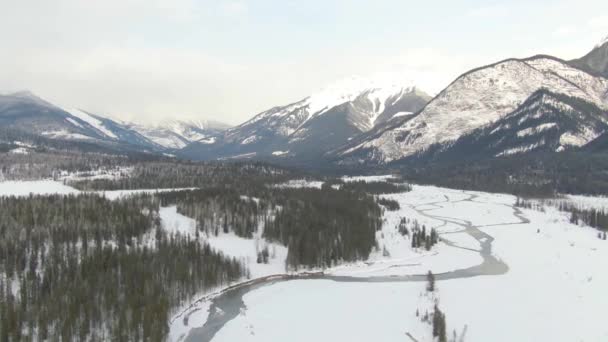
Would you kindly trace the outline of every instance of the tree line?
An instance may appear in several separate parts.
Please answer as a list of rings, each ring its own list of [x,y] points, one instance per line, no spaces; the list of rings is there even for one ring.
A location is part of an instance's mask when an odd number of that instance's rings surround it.
[[[160,227],[158,217],[158,200],[148,195],[112,202],[94,195],[74,196],[35,196],[28,198],[0,198],[0,341],[72,340],[107,341],[163,341],[168,331],[168,320],[173,310],[199,292],[227,284],[247,275],[246,269],[237,260],[225,257],[205,244],[183,236],[166,234]]]
[[[598,235],[600,239],[606,240],[608,231],[608,213],[606,210],[593,208],[585,209],[575,204],[562,201],[558,201],[557,203],[550,203],[550,205],[554,206],[561,211],[570,213],[570,223],[578,225],[578,224],[583,223],[586,225],[599,230]],[[516,206],[529,209],[542,210],[542,204],[544,201],[537,203],[533,201],[529,201],[518,197],[515,204]]]
[[[366,259],[376,243],[375,233],[381,226],[382,209],[374,196],[365,193],[328,187],[317,189],[308,188],[254,187],[223,187],[159,194],[162,205],[177,205],[178,212],[196,219],[198,230],[207,234],[233,233],[244,238],[251,238],[254,234],[259,233],[268,240],[277,242],[288,247],[288,266],[294,268],[303,267],[329,267],[341,261],[353,261]],[[265,256],[261,255],[262,262]]]

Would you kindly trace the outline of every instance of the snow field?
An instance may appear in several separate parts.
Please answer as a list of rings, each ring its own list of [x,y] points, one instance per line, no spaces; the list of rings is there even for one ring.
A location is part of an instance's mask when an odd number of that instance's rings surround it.
[[[5,196],[26,197],[32,195],[76,195],[82,193],[96,193],[110,200],[115,200],[129,196],[145,193],[152,194],[152,193],[176,191],[189,190],[193,190],[194,188],[157,189],[118,190],[106,191],[96,191],[84,192],[57,181],[47,180],[40,180],[38,181],[10,181],[0,182],[0,196]]]
[[[494,238],[492,253],[509,265],[508,273],[501,275],[437,281],[439,304],[447,319],[449,337],[455,329],[467,342],[560,341],[608,341],[608,327],[603,322],[602,314],[608,306],[608,297],[604,294],[608,286],[608,275],[601,269],[608,257],[608,243],[598,239],[594,229],[569,224],[567,215],[551,208],[543,212],[523,209],[521,214],[531,222],[521,222],[507,205],[514,203],[515,198],[509,195],[473,193],[432,187],[415,187],[413,192],[398,195],[403,211],[404,203],[416,205],[449,199],[424,213],[469,221]],[[455,253],[468,251],[439,244],[430,252],[416,253],[407,249],[399,234],[389,236],[392,225],[391,211],[386,213],[387,224],[382,228],[385,238],[378,241],[389,249],[390,257],[375,254],[367,263],[337,267],[329,273],[355,277],[359,282],[342,282],[327,280],[297,280],[270,285],[244,295],[246,310],[220,330],[213,341],[324,341],[332,340],[365,341],[408,341],[407,331],[418,341],[432,341],[430,325],[423,323],[414,315],[416,308],[431,308],[434,301],[422,296],[424,282],[373,282],[373,276],[407,274],[430,269],[436,274],[443,268],[461,269],[476,263]],[[469,246],[474,243],[460,237],[466,234],[445,232],[441,236]],[[397,260],[419,263],[419,267],[389,267],[398,265]],[[471,194],[478,195],[470,202],[464,200]],[[445,260],[446,265],[432,260]]]

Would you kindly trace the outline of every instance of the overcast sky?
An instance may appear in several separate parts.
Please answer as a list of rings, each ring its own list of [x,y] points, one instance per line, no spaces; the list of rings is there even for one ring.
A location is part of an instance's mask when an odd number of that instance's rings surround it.
[[[539,53],[551,54],[566,59],[583,55],[608,34],[608,0],[557,1],[553,0],[513,1],[449,0],[441,1],[375,0],[102,0],[0,0],[0,93],[27,89],[52,102],[125,119],[148,121],[169,117],[213,119],[236,124],[269,107],[296,101],[335,81],[352,76],[392,75],[398,82],[413,83],[429,93],[438,92],[458,75],[473,67],[510,57],[523,57]]]

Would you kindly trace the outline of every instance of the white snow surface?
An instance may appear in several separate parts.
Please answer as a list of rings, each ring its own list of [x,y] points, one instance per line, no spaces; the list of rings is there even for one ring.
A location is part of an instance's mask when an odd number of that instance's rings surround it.
[[[170,206],[168,207],[161,207],[159,210],[159,215],[161,220],[161,224],[164,230],[169,234],[178,234],[180,235],[194,237],[196,232],[196,221],[178,213],[176,206]]]
[[[40,180],[36,181],[6,181],[0,182],[0,196],[5,196],[26,197],[30,195],[74,195],[82,193],[96,193],[110,200],[114,200],[137,194],[176,191],[191,190],[195,188],[149,189],[123,190],[101,191],[82,192],[61,182],[50,180]]]
[[[556,127],[556,123],[545,123],[537,126],[524,129],[521,130],[516,133],[518,137],[524,137],[537,134]]]
[[[211,124],[203,120],[165,120],[156,124],[148,125],[133,123],[126,124],[138,133],[157,144],[166,148],[170,148],[179,149],[185,147],[188,143],[196,141],[206,144],[215,144],[216,138],[207,134],[208,130],[212,128]]]
[[[290,143],[303,139],[308,133],[301,128],[311,119],[324,114],[337,106],[349,103],[359,107],[365,115],[362,119],[353,120],[353,124],[361,130],[366,131],[374,127],[377,119],[385,110],[389,106],[393,105],[406,95],[419,92],[410,81],[397,81],[386,78],[377,77],[370,78],[352,77],[335,83],[300,101],[284,106],[275,107],[259,114],[230,132],[236,134],[236,138],[242,142],[249,136],[241,137],[237,135],[240,130],[251,128],[250,132],[256,132],[255,123],[263,122],[265,129],[271,129],[282,136],[290,136],[295,133],[291,138]]]
[[[65,139],[72,140],[70,139],[77,140],[93,140],[95,139],[89,136],[77,133],[73,133],[68,131],[64,129],[59,129],[61,130],[47,131],[41,132],[41,135],[52,138]]]
[[[102,121],[91,115],[79,109],[69,108],[61,108],[71,115],[89,124],[103,135],[108,138],[115,139],[119,138],[110,130],[104,126]],[[82,127],[80,124],[75,123],[77,126]]]
[[[288,154],[290,152],[288,151],[275,151],[271,153],[273,154],[271,155],[278,156],[283,156]]]
[[[269,242],[262,238],[263,228],[260,224],[258,231],[252,239],[248,239],[240,237],[232,233],[223,233],[220,227],[218,236],[201,232],[200,237],[201,241],[205,241],[214,249],[221,252],[228,257],[233,257],[241,261],[246,265],[250,272],[251,277],[256,278],[271,275],[286,273],[285,266],[286,266],[287,248],[279,244]],[[196,230],[196,221],[192,218],[179,214],[175,206],[161,208],[159,212],[163,229],[169,233],[187,235],[194,239]],[[270,256],[268,264],[261,263],[257,263],[257,255],[264,247],[268,247]]]
[[[261,233],[251,239],[242,238],[232,233],[225,234],[221,232],[218,236],[210,235],[204,236],[204,240],[213,248],[221,252],[225,255],[236,258],[244,262],[249,269],[252,278],[257,278],[270,275],[282,274],[286,274],[286,268],[287,248],[279,244],[267,242],[261,237]],[[262,250],[264,246],[268,247],[270,253],[269,264],[257,263],[257,253]]]
[[[410,252],[404,244],[399,247],[398,240],[387,235],[394,220],[401,216],[416,217],[407,209],[409,204],[430,213],[448,218],[454,222],[470,221],[481,230],[494,238],[492,253],[510,267],[505,274],[437,281],[437,300],[447,319],[449,337],[453,330],[466,332],[464,340],[470,342],[550,341],[555,342],[588,341],[608,341],[608,329],[601,314],[608,305],[608,298],[605,294],[608,283],[608,275],[601,267],[608,256],[608,243],[597,238],[595,230],[570,224],[567,215],[548,207],[545,212],[529,210],[521,212],[531,223],[521,223],[510,206],[514,204],[515,197],[508,195],[470,192],[415,185],[413,191],[405,194],[389,195],[399,201],[403,210],[386,216],[387,222],[380,233],[386,236],[378,242],[388,247],[392,256],[384,259],[385,264]],[[300,280],[272,284],[244,295],[245,309],[218,332],[213,341],[397,341],[408,341],[407,332],[419,341],[432,341],[430,325],[421,323],[414,310],[429,308],[429,299],[422,295],[424,283],[410,282],[342,282],[323,280]],[[377,270],[377,261],[355,267],[340,267],[340,275],[363,276],[409,274],[432,268],[434,273],[469,267],[479,262],[453,253],[452,249],[476,255],[474,250],[465,250],[440,244],[434,251],[439,255],[421,252],[415,261],[424,266],[400,268],[406,272]],[[443,225],[430,219],[424,223],[439,230],[443,239],[450,239],[473,249],[478,245],[476,240],[462,238],[458,225]],[[432,258],[444,258],[446,262],[434,263]],[[472,201],[466,200],[471,194],[478,195]],[[293,322],[307,322],[299,326]]]
[[[204,325],[209,315],[209,310],[212,303],[208,300],[202,300],[194,304],[194,306],[189,305],[178,310],[178,312],[185,314],[174,317],[172,322],[169,325],[169,332],[168,341],[172,342],[183,341],[192,327],[196,327]]]
[[[372,176],[344,176],[340,179],[345,182],[348,182],[363,181],[367,183],[370,182],[376,182],[385,181],[396,177],[393,175],[374,175]]]
[[[302,179],[297,179],[295,180],[290,180],[284,183],[279,184],[275,185],[276,187],[281,188],[315,188],[320,189],[324,183],[323,181],[318,181]]]
[[[429,299],[421,294],[424,290],[424,283],[387,283],[383,284],[341,283],[325,280],[299,280],[271,285],[245,295],[244,300],[247,308],[236,318],[226,324],[213,338],[213,342],[255,341],[274,342],[282,341],[299,342],[322,341],[384,341],[410,341],[405,334],[408,332],[420,341],[432,341],[432,337],[430,325],[422,322],[416,315],[416,309],[429,310]]]
[[[59,182],[48,180],[44,180],[40,181],[8,181],[0,182],[0,196],[8,196],[23,197],[31,195],[29,194],[38,195],[43,195],[60,194],[64,195],[71,194],[78,194],[80,191],[76,189]]]
[[[9,151],[9,153],[14,154],[29,154],[29,150],[27,148],[23,147],[19,147],[14,149],[13,149]]]

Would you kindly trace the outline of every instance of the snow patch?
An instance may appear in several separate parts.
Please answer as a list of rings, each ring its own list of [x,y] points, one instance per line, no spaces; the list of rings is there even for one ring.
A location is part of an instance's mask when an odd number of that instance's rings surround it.
[[[9,153],[14,154],[29,154],[29,150],[27,148],[23,147],[19,147],[14,149],[13,149],[9,151]]]
[[[91,115],[81,110],[77,109],[64,109],[64,110],[73,116],[87,123],[107,137],[113,139],[118,139],[118,137],[110,130],[104,126],[102,121]]]
[[[298,180],[291,180],[287,182],[274,185],[278,188],[315,188],[320,189],[324,183],[323,181],[314,181],[302,179]]]
[[[0,182],[0,196],[5,196],[26,197],[30,195],[45,195],[60,194],[65,195],[74,194],[78,194],[80,191],[64,184],[63,183],[49,180],[45,180],[41,181],[10,181]]]
[[[164,230],[169,234],[177,234],[185,236],[194,237],[196,232],[196,221],[178,213],[176,206],[170,206],[168,207],[161,207],[159,210],[159,214],[161,221],[161,225]]]
[[[524,137],[537,134],[546,131],[555,127],[556,127],[556,123],[547,123],[536,126],[537,127],[532,127],[518,131],[517,134],[518,137]]]
[[[256,136],[251,136],[241,141],[241,145],[245,145],[250,144],[256,142],[259,138]]]
[[[559,141],[561,145],[566,146],[574,146],[579,147],[585,145],[597,137],[599,134],[590,130],[584,130],[586,131],[578,134],[571,132],[567,132],[561,135]]]

